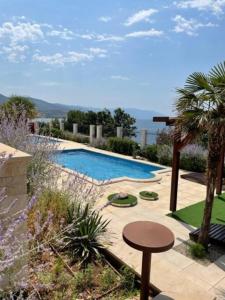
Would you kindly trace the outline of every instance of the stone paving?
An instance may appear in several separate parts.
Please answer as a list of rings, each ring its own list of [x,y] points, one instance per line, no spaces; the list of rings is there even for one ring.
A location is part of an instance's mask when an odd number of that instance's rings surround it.
[[[100,206],[106,203],[107,196],[111,193],[120,192],[132,193],[138,197],[139,192],[143,190],[151,190],[159,194],[159,201],[146,201],[138,198],[138,206],[127,208],[120,208],[108,206],[103,210],[104,217],[111,220],[109,227],[110,231],[110,239],[113,243],[107,248],[117,257],[140,273],[141,263],[141,253],[131,248],[122,241],[122,232],[123,228],[127,223],[139,220],[146,220],[158,222],[170,228],[174,232],[176,246],[189,238],[188,234],[194,228],[185,224],[166,216],[169,212],[169,203],[171,179],[171,172],[168,171],[162,175],[162,179],[158,182],[146,183],[123,181],[105,186],[105,193],[103,198],[98,201],[97,206]],[[207,266],[204,266],[185,256],[172,249],[170,251],[163,253],[152,255],[152,262],[151,283],[161,290],[163,293],[156,297],[157,300],[201,300],[216,299],[220,300],[225,299],[225,255]],[[178,209],[200,201],[205,198],[205,186],[192,182],[179,178],[178,205]],[[81,144],[71,142],[67,142],[60,146],[64,149],[68,149],[87,148]],[[94,148],[90,150],[100,152],[105,152]]]

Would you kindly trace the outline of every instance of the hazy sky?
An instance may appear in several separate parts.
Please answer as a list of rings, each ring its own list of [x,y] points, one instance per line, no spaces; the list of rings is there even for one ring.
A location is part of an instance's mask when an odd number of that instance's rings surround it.
[[[225,56],[225,0],[190,0],[172,1],[154,0],[46,0],[0,0],[0,93],[8,95],[15,93],[43,99],[53,102],[96,107],[115,107],[120,106],[154,110],[165,113],[171,112],[173,102],[176,97],[175,88],[183,85],[187,76],[194,71],[202,71],[207,72],[213,65],[224,60]]]

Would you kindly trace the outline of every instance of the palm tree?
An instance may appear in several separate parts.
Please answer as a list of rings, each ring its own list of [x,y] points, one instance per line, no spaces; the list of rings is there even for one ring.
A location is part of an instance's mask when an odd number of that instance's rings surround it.
[[[21,96],[14,95],[10,97],[9,97],[8,101],[3,104],[3,109],[4,109],[10,114],[15,113],[15,109],[16,110],[18,115],[20,115],[22,112],[25,113],[25,117],[28,119],[32,119],[38,116],[38,112],[37,112],[35,104],[29,98]]]
[[[187,78],[184,88],[177,90],[179,97],[176,103],[176,108],[178,112],[177,124],[177,130],[181,132],[184,138],[188,141],[188,137],[194,138],[207,131],[208,141],[207,177],[207,188],[204,212],[199,238],[198,242],[205,246],[207,249],[212,210],[216,183],[217,171],[221,150],[225,145],[225,62],[224,62],[212,68],[208,75],[199,72],[195,72]]]

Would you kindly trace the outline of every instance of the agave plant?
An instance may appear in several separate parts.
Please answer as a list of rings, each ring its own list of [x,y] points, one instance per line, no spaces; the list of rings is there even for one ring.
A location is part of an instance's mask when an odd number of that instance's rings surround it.
[[[71,222],[64,234],[63,239],[63,248],[71,253],[73,260],[81,259],[81,264],[84,264],[91,260],[94,257],[99,257],[100,255],[99,249],[104,248],[102,243],[104,238],[109,221],[107,220],[103,220],[99,212],[91,209],[89,204],[87,204],[83,207],[82,205],[75,206],[77,205],[72,204],[69,210],[69,215],[67,220]]]

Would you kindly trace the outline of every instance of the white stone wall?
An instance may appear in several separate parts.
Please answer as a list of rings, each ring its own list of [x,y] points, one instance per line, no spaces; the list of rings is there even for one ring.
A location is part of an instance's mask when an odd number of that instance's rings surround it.
[[[5,145],[0,143],[0,154],[3,154],[7,156],[10,155],[10,156],[0,167],[0,190],[5,187],[7,199],[0,203],[0,211],[5,208],[9,207],[11,203],[15,201],[15,204],[11,207],[6,216],[10,222],[11,219],[10,216],[14,216],[20,211],[24,209],[27,205],[28,200],[27,193],[27,168],[29,163],[31,159],[31,156],[27,154]],[[5,289],[12,279],[17,277],[21,269],[26,263],[26,258],[24,257],[17,261],[17,265],[13,269],[13,271],[10,275],[10,279],[7,275],[6,278],[2,273],[2,277],[0,283],[0,288]],[[27,231],[27,226],[26,222],[20,225],[14,233],[15,234],[23,233]],[[22,276],[26,276],[25,272]]]

